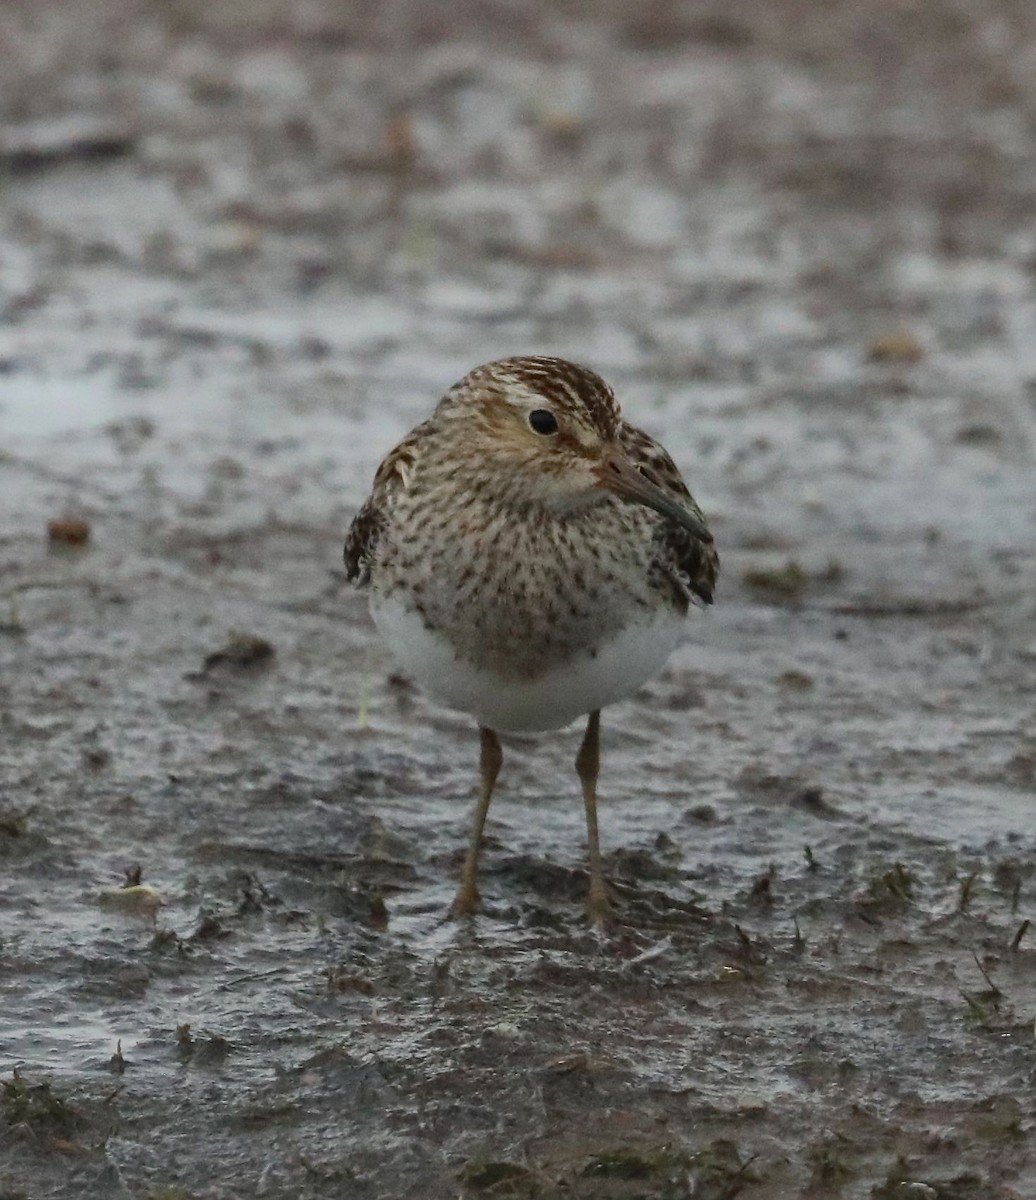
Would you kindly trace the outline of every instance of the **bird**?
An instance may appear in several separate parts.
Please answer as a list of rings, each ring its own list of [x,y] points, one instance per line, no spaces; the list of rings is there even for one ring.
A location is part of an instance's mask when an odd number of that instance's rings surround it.
[[[405,673],[435,700],[474,718],[480,733],[479,788],[458,887],[447,916],[460,920],[479,912],[478,871],[484,828],[503,758],[499,734],[553,731],[587,718],[575,765],[584,800],[589,878],[587,913],[595,927],[606,929],[613,918],[613,903],[603,870],[597,815],[601,709],[629,695],[658,672],[684,636],[688,611],[712,603],[720,562],[707,521],[670,456],[656,440],[624,419],[612,388],[594,370],[554,356],[516,356],[478,365],[444,393],[429,419],[417,425],[379,464],[370,494],[351,523],[343,551],[347,578],[367,591],[373,623]]]

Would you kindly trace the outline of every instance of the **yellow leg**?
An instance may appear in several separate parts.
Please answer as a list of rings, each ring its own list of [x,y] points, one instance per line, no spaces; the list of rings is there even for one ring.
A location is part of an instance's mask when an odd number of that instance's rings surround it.
[[[605,926],[611,914],[611,902],[602,868],[597,817],[596,788],[599,770],[600,754],[600,710],[592,712],[589,716],[583,741],[576,760],[576,767],[582,787],[585,807],[588,845],[588,860],[590,880],[587,908],[591,920],[599,927]]]
[[[473,817],[468,850],[462,869],[459,887],[449,911],[449,916],[454,919],[475,914],[479,909],[478,875],[479,857],[484,827],[491,801],[494,787],[502,762],[502,752],[498,737],[493,730],[480,726],[480,791]]]

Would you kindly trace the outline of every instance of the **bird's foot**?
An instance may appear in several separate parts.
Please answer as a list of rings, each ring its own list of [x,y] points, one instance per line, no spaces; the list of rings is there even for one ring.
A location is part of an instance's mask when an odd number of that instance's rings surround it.
[[[586,911],[592,925],[597,932],[603,934],[609,932],[614,920],[614,913],[612,900],[609,890],[603,880],[592,880],[587,900]]]
[[[459,920],[472,917],[478,914],[480,907],[480,896],[476,886],[462,882],[447,913],[447,920]]]

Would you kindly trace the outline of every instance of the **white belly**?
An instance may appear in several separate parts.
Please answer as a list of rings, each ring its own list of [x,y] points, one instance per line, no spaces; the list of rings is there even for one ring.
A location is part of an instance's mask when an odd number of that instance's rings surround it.
[[[641,623],[629,625],[590,654],[574,657],[532,679],[507,679],[460,658],[446,639],[428,630],[419,616],[393,599],[372,598],[371,613],[377,628],[403,669],[429,694],[449,707],[471,714],[479,724],[504,733],[553,729],[566,725],[578,717],[626,697],[660,670],[685,633],[685,617],[669,610],[644,614]]]

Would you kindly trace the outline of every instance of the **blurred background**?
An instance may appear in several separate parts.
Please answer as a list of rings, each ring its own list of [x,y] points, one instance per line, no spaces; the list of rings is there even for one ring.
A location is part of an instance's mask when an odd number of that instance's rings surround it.
[[[960,424],[973,443],[1031,434],[1033,220],[1036,18],[1025,0],[672,3],[378,3],[84,0],[76,4],[6,2],[0,15],[3,203],[4,429],[67,427],[162,407],[246,422],[239,399],[270,418],[292,406],[331,413],[335,433],[352,421],[383,444],[471,364],[515,350],[559,351],[590,362],[620,385],[635,384],[641,411],[679,392],[675,416],[708,430],[710,415],[751,393],[753,407],[778,405],[789,391],[826,402],[957,392]],[[399,398],[385,411],[383,387]]]
[[[1036,783],[1036,6],[1029,0],[340,1],[336,0],[1,0],[0,12],[0,637],[0,1065],[6,1073],[0,1191],[59,1196],[453,1196],[512,1184],[520,1195],[629,1196],[901,1195],[1010,1200],[1036,1188],[1027,1142],[1034,993],[1026,932],[1033,896],[1032,801]],[[469,367],[511,353],[558,353],[596,368],[613,384],[628,416],[665,442],[710,518],[724,565],[715,607],[659,680],[608,715],[602,835],[630,922],[611,955],[587,944],[579,912],[582,820],[565,736],[511,758],[486,862],[489,915],[474,946],[439,926],[465,830],[475,750],[468,723],[427,703],[395,671],[339,570],[343,536],[382,456]],[[137,864],[164,904],[154,924],[98,904]],[[641,1156],[607,1171],[618,1143]]]

